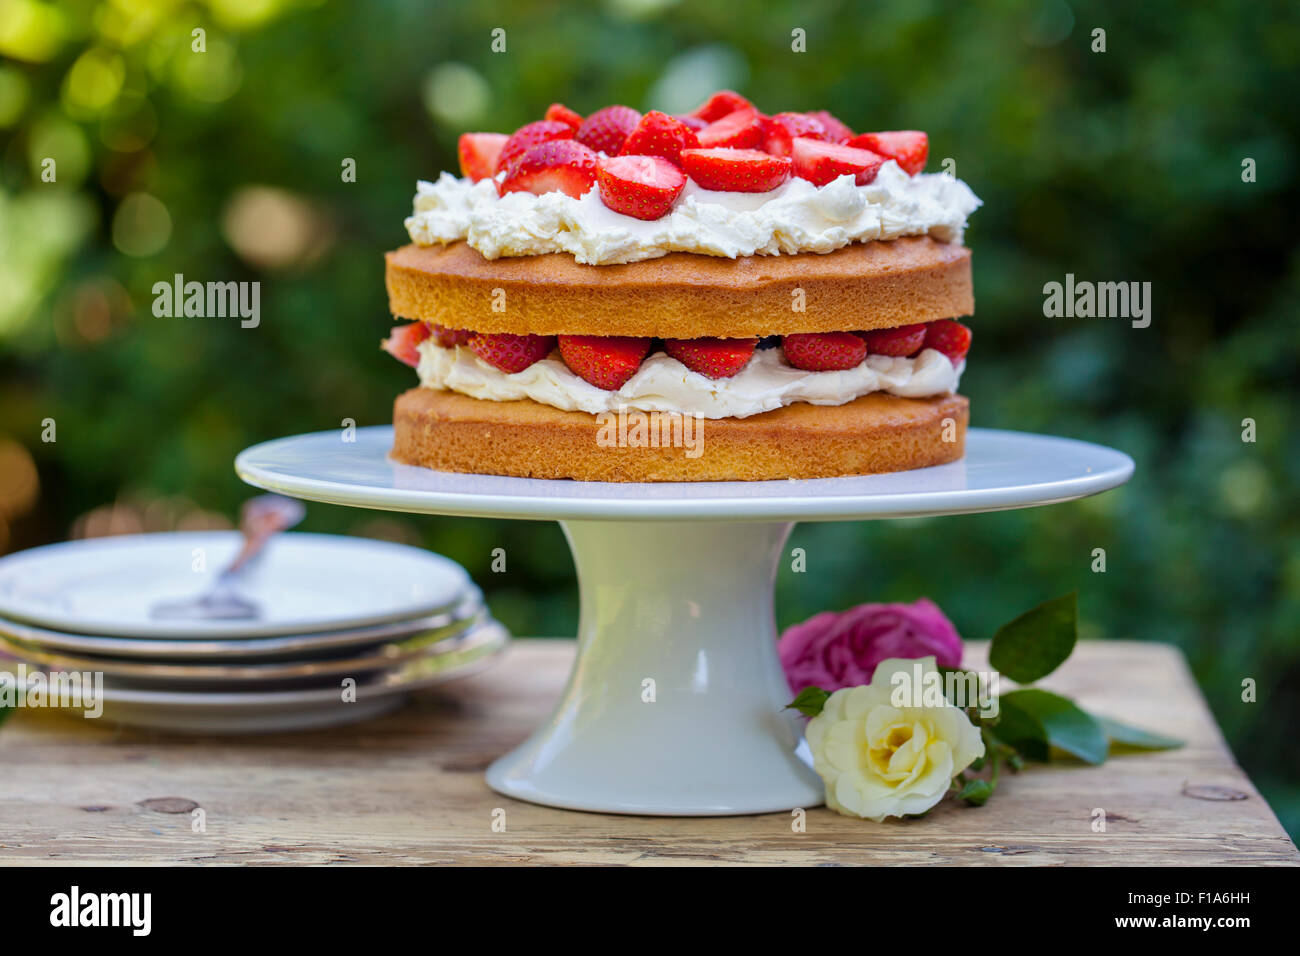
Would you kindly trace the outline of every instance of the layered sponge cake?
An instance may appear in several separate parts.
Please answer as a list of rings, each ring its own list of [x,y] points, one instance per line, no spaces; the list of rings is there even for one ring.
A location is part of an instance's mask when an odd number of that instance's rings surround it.
[[[827,112],[766,115],[734,93],[723,91],[689,115],[675,117],[613,105],[583,118],[559,105],[513,134],[468,133],[460,138],[461,175],[420,183],[407,227],[412,243],[387,255],[387,283],[392,314],[414,322],[394,328],[384,347],[417,370],[419,384],[396,400],[394,459],[447,471],[604,481],[745,480],[825,477],[903,470],[953,461],[963,454],[968,402],[956,393],[971,334],[957,319],[973,312],[969,251],[960,244],[967,218],[980,204],[968,187],[947,174],[922,174],[929,146],[923,132],[854,133]]]

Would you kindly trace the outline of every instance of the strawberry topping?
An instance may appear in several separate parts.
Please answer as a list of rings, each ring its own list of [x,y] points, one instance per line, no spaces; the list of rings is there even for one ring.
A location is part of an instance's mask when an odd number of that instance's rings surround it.
[[[475,333],[468,343],[469,348],[486,363],[506,373],[520,372],[546,357],[555,346],[555,336],[521,335],[506,333]]]
[[[741,149],[747,149],[759,146],[763,137],[762,115],[750,106],[735,111],[714,122],[696,134],[700,148],[712,148],[727,147]]]
[[[722,118],[731,113],[744,108],[754,108],[746,98],[731,90],[723,90],[715,93],[691,114],[707,123],[711,123]]]
[[[668,339],[664,341],[664,351],[693,371],[714,379],[730,378],[743,369],[753,354],[758,342],[757,338],[730,339],[706,337],[691,339]]]
[[[576,131],[581,125],[584,118],[575,111],[558,102],[550,105],[545,114],[544,120],[565,123]]]
[[[858,185],[866,185],[874,180],[885,159],[870,151],[803,137],[793,139],[792,154],[795,174],[819,186],[824,185],[843,175],[853,174]]]
[[[601,159],[596,170],[601,199],[608,208],[616,212],[644,220],[657,220],[668,212],[686,184],[686,175],[676,166],[659,155],[628,155]]]
[[[898,357],[909,357],[918,353],[923,347],[927,332],[925,323],[868,331],[858,333],[866,344],[868,353]]]
[[[964,359],[971,345],[972,331],[966,326],[949,318],[931,322],[926,325],[925,348],[934,349],[946,355],[954,364]]]
[[[503,196],[511,192],[524,191],[540,195],[552,191],[560,191],[576,199],[591,189],[595,181],[597,168],[597,154],[582,144],[569,139],[546,142],[534,146],[512,163],[505,177],[498,185],[498,193]]]
[[[432,327],[432,336],[436,344],[445,348],[450,348],[466,344],[474,335],[473,331],[462,329],[449,329],[435,323]]]
[[[621,388],[635,373],[650,349],[651,338],[612,336],[559,335],[559,350],[566,365],[581,378],[598,388],[611,391]]]
[[[430,328],[422,321],[393,327],[389,336],[381,344],[383,349],[403,363],[413,367],[418,366],[419,356],[417,346],[430,335]]]
[[[502,148],[497,161],[496,172],[507,171],[514,162],[535,145],[555,140],[570,139],[574,136],[572,128],[565,123],[543,120],[524,125],[508,137]]]
[[[685,149],[680,153],[683,167],[689,176],[705,189],[720,191],[753,192],[766,192],[776,188],[789,179],[793,168],[791,159],[771,155],[755,150],[720,148]]]
[[[829,112],[824,110],[814,111],[803,114],[821,122],[825,132],[824,138],[828,141],[842,143],[854,136],[853,131],[849,127]]]
[[[659,156],[675,164],[679,162],[679,154],[683,148],[697,148],[699,144],[695,130],[677,118],[652,110],[644,115],[636,127],[623,144],[619,155],[636,155]]]
[[[915,175],[924,169],[928,155],[928,135],[920,131],[890,131],[886,132],[864,133],[849,140],[847,145],[870,150],[888,159],[894,159],[902,169],[910,175]]]
[[[505,134],[495,133],[465,133],[460,136],[458,142],[458,154],[460,169],[463,175],[474,182],[493,176],[497,170],[499,157],[509,137]]]
[[[783,336],[782,345],[786,359],[792,366],[807,371],[822,371],[845,370],[855,367],[863,361],[867,353],[867,347],[862,338],[850,332],[832,332],[827,333],[794,334]]]
[[[618,154],[629,135],[635,130],[641,119],[641,114],[634,109],[621,105],[612,105],[597,111],[586,118],[576,132],[575,137],[578,141],[592,149],[613,156]]]
[[[825,128],[819,120],[806,114],[794,113],[779,113],[770,117],[765,117],[761,120],[763,132],[762,149],[772,155],[790,156],[792,141],[795,137],[807,137],[815,139],[829,139],[825,134]]]

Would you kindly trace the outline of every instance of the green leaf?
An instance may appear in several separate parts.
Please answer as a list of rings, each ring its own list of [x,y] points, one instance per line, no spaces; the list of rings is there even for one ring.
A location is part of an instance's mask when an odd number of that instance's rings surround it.
[[[989,658],[991,666],[1003,675],[1021,684],[1031,683],[1049,674],[1068,658],[1075,645],[1077,637],[1077,591],[1045,602],[1000,627],[992,639]]]
[[[1104,716],[1093,715],[1110,742],[1110,749],[1112,753],[1128,750],[1146,751],[1176,749],[1184,746],[1184,741],[1144,730]]]
[[[967,782],[958,794],[959,798],[974,806],[983,806],[991,796],[994,788],[984,779],[975,779]]]
[[[827,700],[832,694],[816,686],[810,686],[804,688],[785,709],[795,709],[809,717],[815,717],[821,714]]]
[[[1100,723],[1068,699],[1040,689],[1032,688],[1010,692],[1000,697],[1001,716],[996,730],[998,738],[1012,746],[1027,758],[1044,761],[1050,758],[1050,747],[1062,750],[1090,764],[1102,764],[1108,755],[1109,743]]]

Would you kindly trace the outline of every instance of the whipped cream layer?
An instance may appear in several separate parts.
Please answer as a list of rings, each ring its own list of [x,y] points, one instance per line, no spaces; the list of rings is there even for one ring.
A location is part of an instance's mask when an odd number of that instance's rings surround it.
[[[531,400],[557,408],[594,414],[626,408],[644,411],[677,412],[709,418],[744,418],[797,402],[839,406],[871,392],[884,391],[903,397],[925,397],[955,392],[965,363],[954,365],[944,354],[928,348],[913,359],[871,355],[859,366],[845,371],[807,372],[790,366],[778,348],[758,350],[745,368],[731,378],[715,380],[691,370],[662,351],[650,355],[624,387],[614,392],[597,388],[573,373],[555,353],[519,373],[506,373],[486,364],[467,347],[443,348],[428,339],[419,345],[418,375],[422,386],[459,392],[475,398],[494,401]]]
[[[820,187],[798,177],[767,193],[705,191],[690,179],[670,214],[649,222],[616,213],[604,205],[595,187],[577,200],[559,191],[537,195],[518,191],[499,197],[492,179],[473,183],[444,172],[436,183],[419,181],[412,215],[404,221],[411,240],[422,246],[463,240],[487,258],[568,252],[581,264],[627,263],[682,252],[728,257],[806,253],[828,253],[855,242],[927,235],[941,241],[961,243],[967,219],[982,203],[965,183],[945,173],[910,176],[891,160],[882,166],[874,183],[859,187],[848,174]]]

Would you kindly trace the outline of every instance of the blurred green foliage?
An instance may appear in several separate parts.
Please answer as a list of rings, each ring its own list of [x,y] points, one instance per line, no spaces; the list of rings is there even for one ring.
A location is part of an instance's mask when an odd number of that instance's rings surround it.
[[[1094,439],[1127,450],[1139,462],[1135,480],[1121,491],[1066,506],[958,518],[799,526],[790,544],[807,551],[808,573],[781,572],[777,602],[781,624],[869,599],[935,598],[969,638],[985,638],[1005,618],[1050,596],[1078,587],[1085,636],[1169,641],[1183,648],[1235,752],[1295,835],[1300,826],[1300,540],[1296,503],[1300,261],[1296,251],[1300,13],[1294,3],[879,0],[871,4],[783,0],[755,4],[622,0],[586,5],[488,0],[479,3],[105,0],[0,0],[0,374],[0,548],[23,548],[82,532],[92,509],[127,502],[92,529],[184,524],[232,514],[249,491],[232,475],[231,460],[248,443],[290,433],[388,421],[392,398],[412,377],[377,349],[387,323],[381,252],[400,244],[415,180],[455,166],[454,139],[464,128],[511,130],[560,100],[584,113],[609,102],[683,110],[718,86],[736,86],[767,110],[828,108],[856,128],[928,129],[934,170],[945,157],[986,202],[967,235],[976,257],[976,342],[964,384],[976,424]],[[555,524],[392,517],[313,505],[306,527],[418,541],[463,562],[487,589],[497,614],[520,634],[572,634],[577,610],[570,557]],[[1151,281],[1155,305],[1150,329],[1113,319],[1044,319],[1042,286],[1069,273],[1082,279]],[[177,272],[192,280],[261,280],[261,327],[242,330],[236,320],[155,318],[151,286]],[[491,549],[506,548],[507,572],[490,573]],[[791,52],[792,29],[806,31],[808,53]],[[490,51],[492,29],[506,30],[506,52]],[[1106,549],[1106,573],[1091,572],[1094,548]],[[1244,679],[1257,681],[1257,703],[1242,702]],[[41,441],[44,420],[57,422],[57,442]],[[44,159],[56,159],[56,182],[42,181]],[[1246,418],[1256,422],[1257,442],[1241,440]],[[1242,181],[1245,158],[1255,160],[1256,182]],[[355,160],[356,182],[340,175],[346,159]]]

